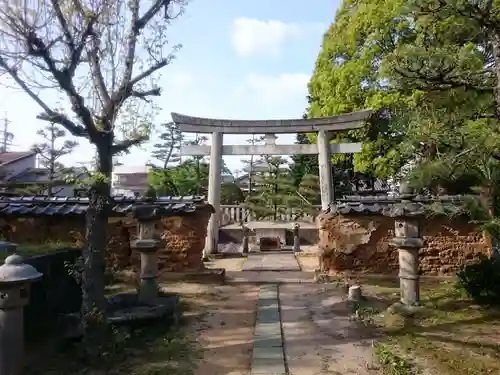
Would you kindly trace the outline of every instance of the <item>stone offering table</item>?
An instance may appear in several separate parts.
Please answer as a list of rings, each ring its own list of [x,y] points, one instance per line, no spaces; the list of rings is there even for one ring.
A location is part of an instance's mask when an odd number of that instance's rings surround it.
[[[260,221],[251,221],[246,224],[246,226],[251,232],[249,240],[249,245],[250,251],[271,250],[283,250],[287,245],[286,237],[287,231],[293,231],[292,223],[288,222]],[[265,243],[267,239],[275,239],[280,242],[277,244],[276,248],[272,249],[269,247],[262,247],[263,242]],[[305,223],[300,223],[300,229],[316,229],[316,225],[312,223]]]

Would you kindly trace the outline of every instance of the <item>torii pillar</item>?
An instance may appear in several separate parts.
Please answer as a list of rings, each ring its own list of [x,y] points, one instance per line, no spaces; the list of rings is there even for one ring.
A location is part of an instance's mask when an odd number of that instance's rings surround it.
[[[204,259],[207,259],[209,255],[214,254],[218,252],[219,223],[220,215],[220,202],[221,182],[222,184],[221,176],[223,149],[223,133],[219,132],[213,132],[211,138],[210,157],[208,185],[208,203],[213,206],[214,211],[209,220],[205,245],[203,256]]]
[[[331,158],[329,141],[330,141],[329,133],[324,130],[319,130],[317,138],[319,170],[319,179],[321,198],[321,202],[322,210],[327,210],[333,201],[333,186],[332,175]]]

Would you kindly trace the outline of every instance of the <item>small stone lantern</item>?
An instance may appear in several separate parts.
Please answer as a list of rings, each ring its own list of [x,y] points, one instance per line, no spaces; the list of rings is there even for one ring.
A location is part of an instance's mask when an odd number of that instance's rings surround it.
[[[299,223],[294,223],[292,227],[293,235],[293,252],[299,252],[301,251],[300,246],[300,240],[299,233],[300,227]]]
[[[138,239],[131,243],[131,247],[140,253],[140,270],[139,295],[138,297],[139,303],[150,306],[155,305],[158,294],[157,276],[158,270],[158,264],[157,251],[160,246],[161,242],[158,238],[156,229],[156,225],[160,217],[165,216],[166,211],[163,207],[155,205],[141,205],[133,207],[133,215],[138,221]]]
[[[23,259],[20,255],[12,254],[7,257],[4,263],[0,268],[0,375],[17,375],[21,372],[23,363],[24,343],[23,308],[29,301],[30,284],[34,281],[38,280],[43,276],[34,267],[23,263]]]
[[[250,230],[243,222],[242,226],[243,234],[241,249],[241,252],[243,256],[248,256],[249,250],[249,240]]]

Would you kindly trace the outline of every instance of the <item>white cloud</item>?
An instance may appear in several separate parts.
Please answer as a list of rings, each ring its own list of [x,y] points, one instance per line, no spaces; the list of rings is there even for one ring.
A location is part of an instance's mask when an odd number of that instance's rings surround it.
[[[245,95],[256,99],[260,102],[272,105],[292,103],[297,100],[303,102],[308,92],[307,85],[310,79],[310,75],[301,73],[297,73],[291,74],[286,73],[275,76],[258,74],[251,74],[246,77],[245,82],[240,92]]]
[[[300,28],[298,24],[294,23],[287,23],[276,20],[260,20],[248,18],[238,18],[233,21],[231,29],[231,41],[238,55],[245,57],[256,55],[276,55],[280,53],[283,43],[289,38],[300,36]]]

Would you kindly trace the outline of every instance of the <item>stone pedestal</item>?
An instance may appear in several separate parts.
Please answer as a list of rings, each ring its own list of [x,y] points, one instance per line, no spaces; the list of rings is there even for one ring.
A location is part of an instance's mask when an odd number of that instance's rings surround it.
[[[42,275],[33,267],[23,263],[23,258],[16,254],[7,257],[4,264],[0,268],[0,375],[17,375],[21,373],[23,364],[24,344],[23,309],[29,301],[31,282],[41,279]]]

